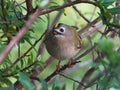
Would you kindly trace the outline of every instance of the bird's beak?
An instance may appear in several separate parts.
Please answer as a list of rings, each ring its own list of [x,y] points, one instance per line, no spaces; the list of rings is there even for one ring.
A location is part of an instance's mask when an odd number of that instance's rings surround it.
[[[54,35],[62,35],[62,34],[61,31],[60,33],[58,29],[54,29],[53,32]]]

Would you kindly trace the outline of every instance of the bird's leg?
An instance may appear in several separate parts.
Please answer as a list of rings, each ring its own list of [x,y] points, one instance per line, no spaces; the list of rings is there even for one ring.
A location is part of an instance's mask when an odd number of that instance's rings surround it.
[[[74,59],[72,58],[70,58],[67,64],[69,69],[70,68],[72,67],[72,63]]]
[[[61,61],[59,60],[56,71],[58,71],[59,73],[61,66]]]

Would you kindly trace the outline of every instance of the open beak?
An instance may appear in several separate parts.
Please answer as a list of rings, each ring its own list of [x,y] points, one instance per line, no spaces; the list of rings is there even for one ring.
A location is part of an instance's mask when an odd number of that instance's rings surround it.
[[[60,33],[56,28],[54,31],[53,29],[53,34],[56,35],[62,35],[62,33]]]

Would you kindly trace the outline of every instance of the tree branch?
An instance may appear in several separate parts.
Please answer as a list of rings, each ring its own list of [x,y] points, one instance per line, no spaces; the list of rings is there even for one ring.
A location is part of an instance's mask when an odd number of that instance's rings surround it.
[[[27,31],[31,24],[36,20],[39,15],[40,17],[41,11],[38,9],[33,15],[26,23],[20,30],[20,32],[15,36],[13,40],[11,40],[9,44],[6,48],[2,54],[1,56],[0,54],[0,65],[2,63],[11,50],[16,43],[19,42],[19,41],[24,35]]]

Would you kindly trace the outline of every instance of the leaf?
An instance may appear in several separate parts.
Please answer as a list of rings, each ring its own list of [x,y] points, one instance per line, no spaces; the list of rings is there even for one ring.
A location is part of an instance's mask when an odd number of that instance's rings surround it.
[[[19,80],[22,84],[26,90],[34,90],[35,88],[35,87],[31,82],[30,78],[24,73],[22,72],[17,73],[19,74]]]
[[[4,84],[9,85],[9,86],[13,84],[12,83],[8,78],[0,78],[0,82]]]
[[[107,7],[116,1],[114,0],[102,0],[100,1],[103,6]]]
[[[59,5],[53,5],[55,6],[50,6],[49,9],[53,9],[59,7]],[[65,11],[64,7],[63,9],[56,10],[61,12],[64,13]]]
[[[48,86],[46,81],[42,80],[41,82],[42,86],[42,90],[48,90]]]
[[[60,82],[56,79],[52,87],[52,90],[60,90],[59,83]]]
[[[120,14],[120,7],[116,7],[114,8],[107,9],[109,10],[107,11],[113,14]]]
[[[0,87],[0,90],[14,90],[10,87]]]
[[[57,10],[59,11],[63,13],[64,13],[65,17],[66,15],[67,14],[63,12],[65,12],[65,9],[59,9],[61,10]]]
[[[34,36],[33,32],[30,31],[26,33],[21,40],[21,43],[24,43],[26,41],[31,45],[32,45],[30,41],[30,40],[34,38]]]
[[[105,39],[100,40],[98,44],[98,46],[99,50],[103,53],[107,53],[109,55],[113,54],[113,47],[114,47],[112,39],[107,39],[103,38]]]
[[[106,90],[106,89],[108,86],[110,82],[108,82],[110,78],[108,77],[103,77],[102,79],[98,81],[98,85],[100,86],[101,90]]]
[[[60,5],[56,2],[55,2],[51,1],[51,4]]]
[[[0,52],[1,54],[7,45],[6,44],[0,43]],[[1,40],[0,40],[1,43],[3,41]]]
[[[53,6],[49,6],[49,9],[53,9],[59,7],[59,5],[55,5]]]

